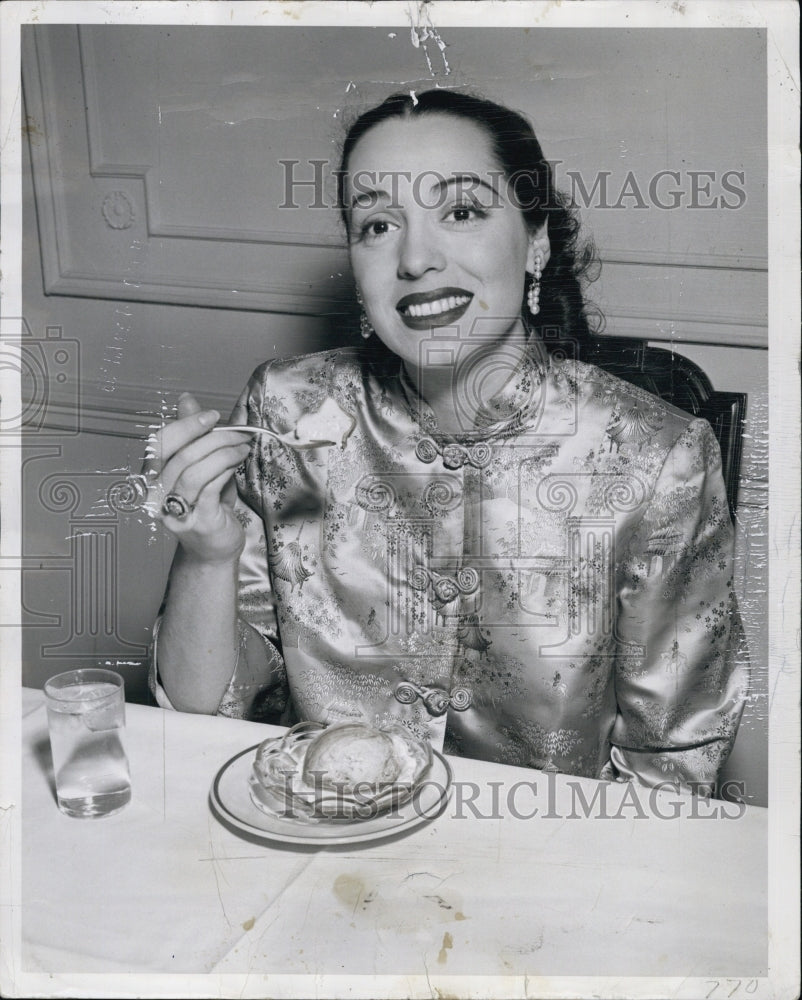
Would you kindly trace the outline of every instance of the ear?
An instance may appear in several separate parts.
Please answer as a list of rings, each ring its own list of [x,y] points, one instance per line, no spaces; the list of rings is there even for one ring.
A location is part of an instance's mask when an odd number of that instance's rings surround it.
[[[532,273],[535,269],[534,265],[536,256],[539,254],[541,259],[541,266],[545,267],[550,258],[550,243],[547,230],[548,226],[547,218],[540,227],[532,232],[529,237],[529,247],[527,255],[526,268],[528,272]]]

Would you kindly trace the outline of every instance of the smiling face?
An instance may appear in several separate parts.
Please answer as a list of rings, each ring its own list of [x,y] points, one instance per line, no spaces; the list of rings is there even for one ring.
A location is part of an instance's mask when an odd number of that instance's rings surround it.
[[[520,313],[527,267],[532,270],[535,249],[543,244],[534,244],[522,214],[510,198],[507,181],[483,129],[467,120],[446,114],[431,114],[415,118],[392,118],[373,127],[357,142],[349,159],[345,193],[349,214],[349,237],[352,266],[367,315],[379,338],[409,365],[424,367],[427,345],[435,333],[465,340],[475,328],[485,346],[524,333]]]

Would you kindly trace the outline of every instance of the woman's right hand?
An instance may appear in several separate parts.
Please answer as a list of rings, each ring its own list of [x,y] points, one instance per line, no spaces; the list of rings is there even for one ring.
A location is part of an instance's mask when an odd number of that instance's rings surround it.
[[[148,486],[146,509],[176,536],[187,557],[203,563],[229,562],[238,558],[244,545],[244,530],[233,513],[236,494],[233,472],[246,458],[250,449],[251,436],[242,431],[211,431],[221,416],[216,410],[203,410],[191,394],[185,393],[178,400],[178,419],[166,424],[150,437],[142,471]],[[179,517],[164,510],[163,503],[169,494],[175,494],[189,505],[189,512]]]

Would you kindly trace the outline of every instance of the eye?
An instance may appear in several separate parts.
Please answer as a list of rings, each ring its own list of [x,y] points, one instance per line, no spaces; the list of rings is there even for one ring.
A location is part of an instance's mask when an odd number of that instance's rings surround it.
[[[449,220],[458,225],[469,225],[487,216],[487,211],[480,206],[471,202],[463,202],[451,207],[446,213],[445,220]]]
[[[356,234],[357,242],[374,243],[379,241],[393,231],[399,229],[398,225],[388,219],[380,218],[376,218],[366,222],[359,227]]]

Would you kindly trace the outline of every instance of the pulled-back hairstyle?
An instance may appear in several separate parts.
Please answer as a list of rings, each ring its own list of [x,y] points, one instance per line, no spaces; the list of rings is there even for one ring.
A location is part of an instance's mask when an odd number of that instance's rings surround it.
[[[590,324],[582,292],[581,280],[595,280],[599,272],[592,242],[579,243],[579,219],[570,199],[554,188],[552,167],[545,158],[532,126],[521,114],[483,98],[459,91],[433,89],[414,96],[407,92],[394,94],[356,119],[348,130],[343,147],[337,182],[338,203],[347,233],[351,224],[344,194],[349,158],[358,141],[374,126],[395,118],[405,119],[440,114],[470,121],[485,131],[490,141],[493,152],[512,187],[514,202],[521,211],[530,230],[535,231],[547,221],[551,255],[542,277],[539,315],[533,318],[523,302],[522,312],[527,328],[540,335],[548,349],[574,347],[572,353],[580,354],[582,347],[601,325],[601,315],[597,313],[593,329]]]

